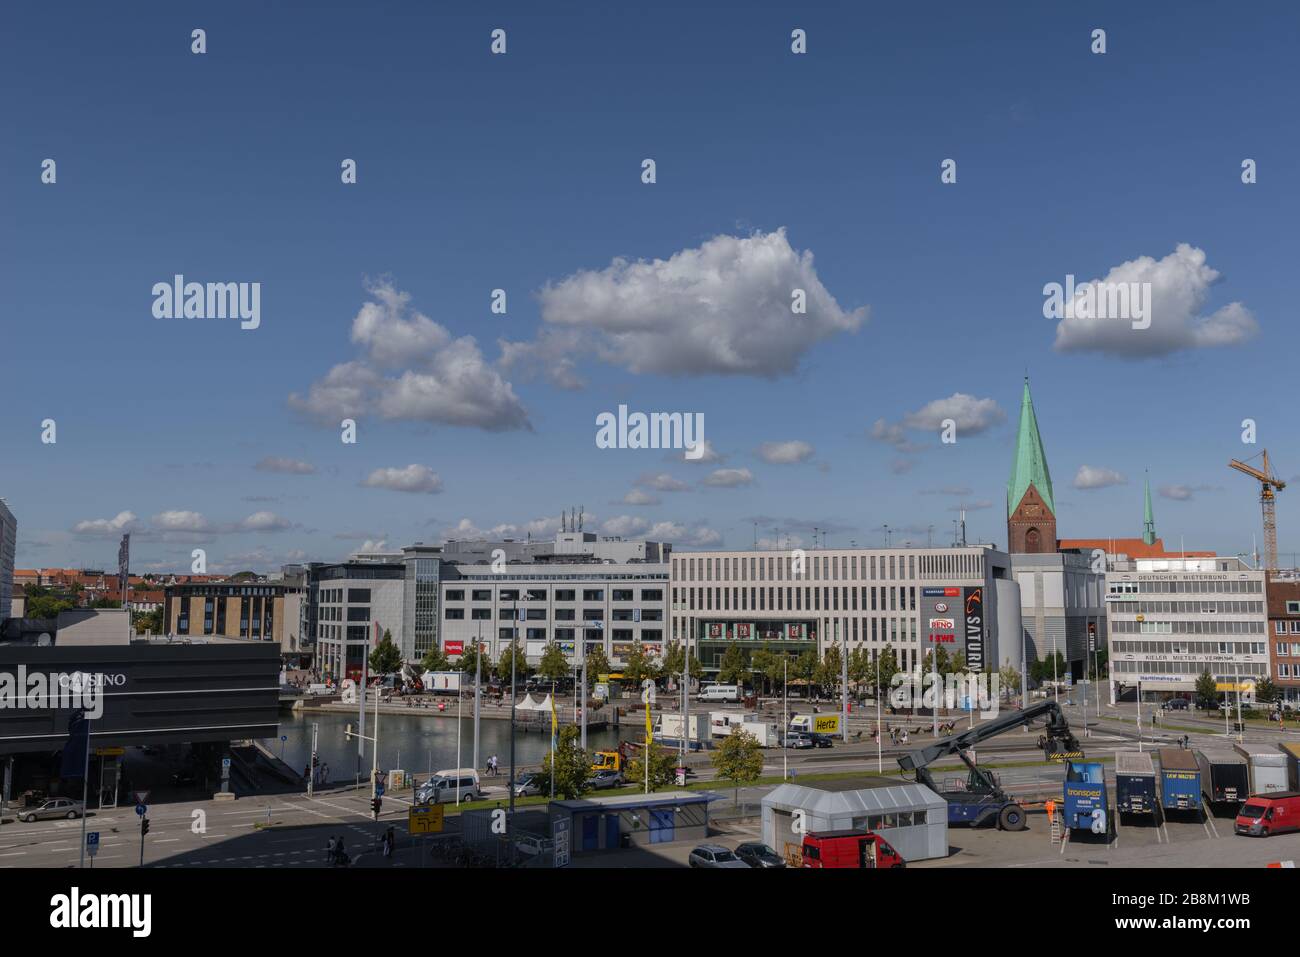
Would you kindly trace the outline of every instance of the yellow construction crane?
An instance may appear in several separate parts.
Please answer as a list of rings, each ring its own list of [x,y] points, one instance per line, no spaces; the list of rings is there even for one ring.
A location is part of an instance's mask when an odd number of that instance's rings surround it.
[[[1262,471],[1238,460],[1230,460],[1229,466],[1254,478],[1261,483],[1260,500],[1263,518],[1265,549],[1265,565],[1268,573],[1276,572],[1278,568],[1277,540],[1275,510],[1275,492],[1286,487],[1286,483],[1271,472],[1267,450],[1262,451]]]

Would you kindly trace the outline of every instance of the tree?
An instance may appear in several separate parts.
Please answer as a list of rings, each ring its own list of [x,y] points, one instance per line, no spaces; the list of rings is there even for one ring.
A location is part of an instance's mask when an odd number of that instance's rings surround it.
[[[1256,682],[1255,689],[1255,700],[1261,703],[1271,705],[1279,701],[1282,696],[1282,690],[1268,677],[1263,677]]]
[[[899,669],[898,659],[895,651],[890,644],[886,644],[879,656],[876,667],[877,677],[877,689],[886,693],[891,688],[894,676],[898,673]]]
[[[562,678],[569,674],[570,668],[568,660],[555,642],[550,640],[546,646],[540,661],[537,673],[542,676],[553,680]]]
[[[770,646],[765,646],[751,657],[751,668],[754,674],[760,673],[760,660],[762,664],[761,672],[767,684],[769,690],[774,687],[782,687],[787,673],[787,653],[783,651],[779,652],[773,651]],[[765,656],[760,659],[760,655]]]
[[[999,678],[1004,694],[1008,695],[1012,693],[1019,694],[1021,690],[1021,676],[1018,670],[1009,663],[1003,666],[999,671]]]
[[[591,776],[591,758],[587,751],[581,748],[579,742],[579,729],[572,725],[567,725],[560,729],[556,743],[553,766],[551,752],[547,752],[542,761],[542,773],[546,781],[546,787],[549,794],[552,767],[554,771],[554,789],[557,795],[570,800],[580,797],[588,788],[587,783]]]
[[[1198,678],[1195,685],[1195,693],[1198,700],[1198,706],[1204,708],[1212,708],[1217,705],[1219,698],[1216,681],[1207,668]]]
[[[958,650],[951,658],[950,669],[948,673],[959,674],[968,672],[966,657],[963,651]]]
[[[837,643],[828,647],[825,651],[822,659],[816,668],[815,677],[816,684],[823,690],[828,691],[833,698],[838,694],[841,676],[842,664],[841,649]]]
[[[771,675],[775,665],[779,671],[779,661],[774,653],[769,648],[765,647],[752,652],[750,660],[751,672],[756,685],[761,679],[763,686],[763,693],[770,693]]]
[[[588,650],[586,658],[586,664],[589,682],[600,681],[600,675],[608,675],[611,670],[611,666],[602,646],[596,645]]]
[[[24,616],[30,619],[56,619],[61,611],[68,610],[76,607],[74,603],[66,598],[46,594],[37,596],[28,600]]]
[[[922,669],[924,673],[931,673],[935,671],[941,676],[951,673],[953,669],[951,660],[946,649],[938,644],[924,656]],[[937,657],[937,665],[931,660]]]
[[[496,667],[498,675],[506,680],[511,673],[513,663],[516,681],[520,681],[528,674],[529,668],[524,651],[516,640],[503,650]]]
[[[642,645],[636,642],[628,654],[621,670],[624,681],[638,687],[647,678],[657,678],[655,664],[646,654]]]
[[[369,666],[372,674],[381,675],[387,675],[400,671],[403,662],[400,651],[394,644],[389,630],[385,629],[378,645],[371,653],[369,657]]]
[[[815,676],[818,665],[818,660],[814,649],[805,649],[790,666],[790,671],[796,678],[810,684]],[[811,693],[809,689],[806,693]]]
[[[146,612],[135,612],[131,618],[136,634],[150,634],[161,633],[163,625],[161,608]]]
[[[106,597],[101,597],[96,599],[91,603],[90,607],[96,609],[113,609],[122,607],[121,601],[117,599],[110,599]]]
[[[860,699],[862,685],[873,685],[875,678],[875,664],[871,659],[869,651],[865,648],[856,648],[849,653],[848,676],[854,687],[855,695]]]
[[[1063,654],[1059,650],[1051,657],[1034,661],[1029,668],[1030,676],[1035,682],[1040,683],[1063,680],[1068,669]]]
[[[652,791],[675,783],[675,770],[677,763],[677,752],[653,745],[648,750],[650,751],[649,784]],[[646,776],[645,754],[647,749],[643,748],[628,761],[626,772],[627,783],[644,787]]]
[[[420,667],[423,672],[433,671],[434,672],[450,670],[450,664],[448,658],[441,648],[435,647],[430,648],[420,662]]]
[[[718,777],[728,781],[735,787],[735,804],[739,803],[739,790],[741,786],[751,785],[760,778],[763,768],[763,753],[754,734],[744,730],[735,730],[722,741],[710,758]]]
[[[1094,681],[1100,680],[1107,676],[1109,670],[1108,665],[1108,649],[1104,648],[1099,648],[1093,657],[1091,654],[1087,663],[1087,668],[1090,679]],[[1092,660],[1095,656],[1095,662]]]
[[[477,673],[485,679],[492,673],[493,667],[489,653],[480,653],[477,647],[477,641],[465,643],[461,654],[454,667],[470,675]],[[482,659],[481,665],[476,665],[476,661],[481,655]],[[448,659],[448,668],[452,667]]]
[[[681,642],[674,639],[667,646],[663,657],[662,670],[665,674],[683,675],[686,661],[685,649]],[[689,672],[691,676],[698,678],[702,672],[702,666],[693,650],[689,657]]]
[[[731,643],[725,650],[719,663],[718,680],[720,684],[730,684],[743,685],[749,676],[749,669],[744,650],[737,644]]]

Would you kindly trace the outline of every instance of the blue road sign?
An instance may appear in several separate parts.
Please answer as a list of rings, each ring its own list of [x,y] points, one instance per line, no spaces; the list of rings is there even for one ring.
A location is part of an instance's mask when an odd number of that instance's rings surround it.
[[[100,833],[98,832],[88,832],[86,836],[86,842],[88,847],[97,847],[99,843]]]
[[[280,740],[283,742],[287,742],[287,735],[281,735]]]
[[[383,796],[385,789],[383,784],[376,784],[375,792],[377,796]]]
[[[135,811],[138,816],[143,817],[147,810],[147,806],[142,803],[135,806]]]

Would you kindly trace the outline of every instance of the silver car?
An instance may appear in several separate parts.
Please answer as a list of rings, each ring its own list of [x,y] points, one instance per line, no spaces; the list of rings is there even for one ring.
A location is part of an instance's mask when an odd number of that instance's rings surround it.
[[[60,818],[75,819],[84,815],[84,804],[80,801],[67,798],[55,798],[46,801],[39,807],[21,811],[18,815],[19,819],[26,822],[32,822],[39,820]]]
[[[688,858],[689,866],[697,868],[750,869],[750,865],[741,859],[732,851],[723,846],[707,844],[699,846],[692,851]]]
[[[596,790],[613,788],[622,786],[625,782],[622,772],[611,770],[600,770],[588,779],[586,783],[589,789]]]

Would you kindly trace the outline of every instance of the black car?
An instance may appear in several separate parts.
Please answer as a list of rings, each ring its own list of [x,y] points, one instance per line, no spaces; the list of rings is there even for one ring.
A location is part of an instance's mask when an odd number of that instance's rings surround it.
[[[823,733],[812,732],[810,735],[816,748],[829,748],[833,747],[834,740],[831,736]]]
[[[1189,702],[1184,698],[1174,698],[1164,702],[1164,708],[1168,710],[1187,710],[1189,706]]]
[[[768,846],[760,842],[747,842],[739,845],[735,851],[736,856],[748,864],[751,868],[772,869],[786,867],[786,862]]]

